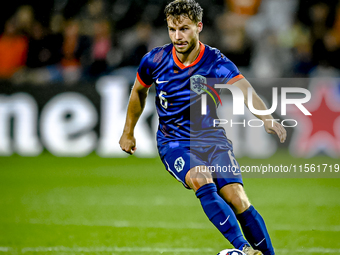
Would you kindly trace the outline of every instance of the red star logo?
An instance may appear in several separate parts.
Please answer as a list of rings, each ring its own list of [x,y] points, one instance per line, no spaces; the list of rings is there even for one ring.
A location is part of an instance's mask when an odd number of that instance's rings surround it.
[[[304,105],[312,115],[305,115],[295,107],[293,106],[289,108],[289,113],[298,123],[297,127],[295,127],[294,133],[290,145],[290,151],[292,155],[300,157],[311,157],[321,152],[322,152],[332,157],[340,157],[340,101],[339,90],[334,80],[324,81],[318,79],[310,86],[311,100]]]

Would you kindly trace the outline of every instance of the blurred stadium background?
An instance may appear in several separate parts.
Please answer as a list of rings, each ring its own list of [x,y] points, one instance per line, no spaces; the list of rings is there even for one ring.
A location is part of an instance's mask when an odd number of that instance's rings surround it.
[[[157,155],[155,140],[157,118],[153,104],[155,94],[151,88],[146,108],[136,129],[137,153],[129,158],[121,152],[118,143],[123,126],[129,93],[140,60],[144,54],[153,48],[169,42],[163,10],[168,1],[144,0],[61,0],[48,1],[20,0],[1,4],[0,17],[0,254],[194,254],[214,254],[230,246],[206,219],[194,194],[186,190],[166,172]],[[201,36],[202,42],[218,48],[235,63],[269,105],[272,101],[272,87],[302,87],[311,91],[313,97],[305,106],[313,114],[309,118],[293,107],[288,108],[287,116],[281,114],[280,107],[274,114],[279,120],[294,119],[299,124],[295,127],[287,127],[288,138],[285,144],[279,144],[276,138],[268,135],[260,128],[225,126],[228,136],[233,140],[236,158],[242,166],[279,165],[300,167],[320,166],[326,172],[306,173],[245,174],[245,187],[252,202],[264,216],[278,254],[340,254],[340,198],[340,173],[335,168],[340,162],[340,7],[340,1],[294,0],[198,0],[204,9],[204,29]],[[225,94],[219,117],[232,120],[230,95]],[[245,121],[253,118],[248,112]]]

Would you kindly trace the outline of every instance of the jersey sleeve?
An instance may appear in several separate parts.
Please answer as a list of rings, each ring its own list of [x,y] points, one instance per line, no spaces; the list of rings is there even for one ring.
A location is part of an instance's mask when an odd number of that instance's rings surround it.
[[[222,63],[220,63],[219,72],[220,72],[220,76],[222,80],[222,83],[231,85],[240,80],[244,78],[244,77],[240,72],[234,63],[225,57],[222,59]]]
[[[144,56],[142,59],[137,72],[137,77],[138,81],[145,87],[148,88],[152,85],[153,81],[152,74],[153,64],[150,60],[152,57],[152,52],[150,52],[145,55]]]

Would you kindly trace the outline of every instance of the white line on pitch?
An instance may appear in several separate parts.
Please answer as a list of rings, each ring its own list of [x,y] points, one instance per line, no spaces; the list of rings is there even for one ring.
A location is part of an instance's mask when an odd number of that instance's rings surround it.
[[[47,221],[39,219],[31,219],[30,222],[32,224],[60,225],[90,226],[109,226],[119,228],[137,227],[138,228],[149,228],[172,229],[209,229],[214,227],[207,221],[207,223],[189,222],[184,223],[164,222],[156,221],[158,222],[134,222],[126,220],[117,221],[93,220],[95,221],[80,220],[82,221],[74,220],[61,220],[63,221],[55,220]],[[328,226],[302,226],[280,225],[272,225],[271,229],[275,231],[311,231],[336,232],[340,232],[340,225]]]
[[[21,253],[35,252],[36,253],[59,252],[75,252],[83,253],[106,252],[144,252],[151,253],[149,252],[164,253],[190,253],[211,252],[215,251],[211,248],[169,248],[147,247],[72,247],[56,246],[54,247],[27,247],[21,248]],[[9,252],[17,249],[8,247],[0,247],[0,251]]]
[[[37,253],[58,252],[92,253],[95,252],[142,252],[171,253],[187,253],[214,252],[218,252],[211,248],[170,248],[148,247],[92,247],[74,247],[54,246],[51,247],[27,247],[21,248],[21,253],[33,252]],[[340,249],[336,249],[316,247],[309,248],[287,249],[275,249],[278,254],[301,253],[338,254],[340,253]],[[6,252],[19,251],[15,247],[0,247],[0,252]]]

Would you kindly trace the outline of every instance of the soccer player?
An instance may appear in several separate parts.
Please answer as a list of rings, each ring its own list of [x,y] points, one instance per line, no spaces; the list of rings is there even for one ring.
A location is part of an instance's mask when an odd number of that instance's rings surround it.
[[[199,35],[203,28],[202,20],[203,10],[194,0],[176,0],[167,5],[165,9],[169,36],[172,43],[154,49],[145,55],[141,61],[130,97],[124,130],[119,142],[122,150],[130,154],[134,153],[136,149],[136,141],[134,137],[134,128],[144,108],[149,87],[154,83],[156,87],[156,106],[159,117],[159,127],[157,133],[157,143],[159,154],[164,165],[169,172],[186,187],[193,190],[200,201],[203,209],[209,219],[233,246],[249,255],[275,254],[269,235],[262,217],[250,203],[244,190],[238,164],[234,156],[231,141],[226,138],[225,130],[221,127],[214,127],[213,120],[217,119],[215,102],[219,99],[218,93],[209,82],[222,83],[238,87],[243,93],[247,106],[247,89],[252,87],[242,75],[234,64],[218,50],[200,42]],[[259,115],[258,118],[264,121],[265,130],[271,134],[276,134],[283,143],[286,138],[286,131],[278,122],[264,120],[273,119],[271,115]],[[232,171],[226,175],[206,170],[208,166],[232,166],[239,171]],[[252,99],[255,109],[265,110],[268,109],[253,89]],[[207,93],[205,114],[201,114],[202,96],[203,91]],[[240,223],[244,236],[241,231],[238,222]]]

